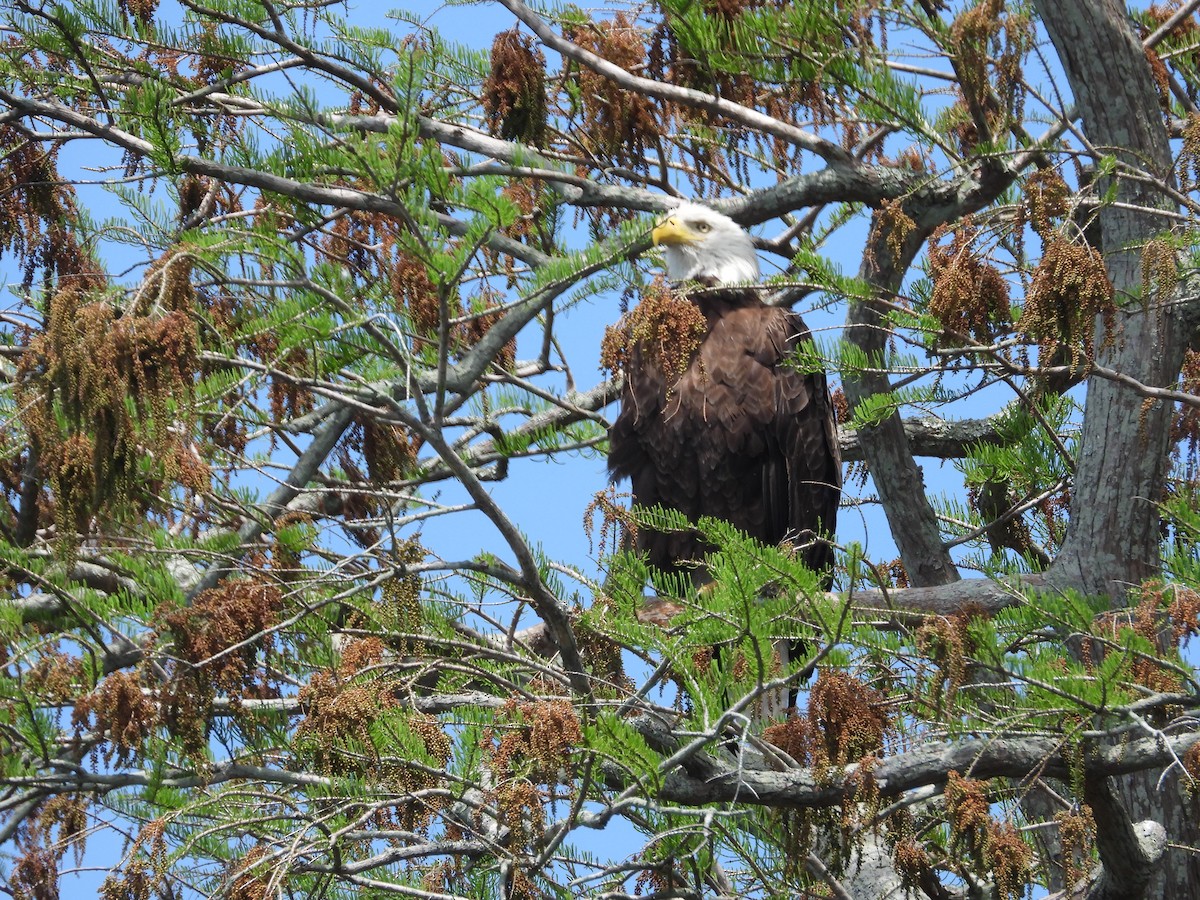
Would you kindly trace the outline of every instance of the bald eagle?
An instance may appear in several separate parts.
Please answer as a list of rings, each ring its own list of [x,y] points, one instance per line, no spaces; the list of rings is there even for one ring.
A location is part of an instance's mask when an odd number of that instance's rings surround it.
[[[833,560],[832,546],[818,538],[834,531],[841,486],[840,454],[834,414],[824,373],[802,374],[784,362],[811,335],[800,316],[789,310],[765,305],[754,288],[731,286],[759,280],[758,260],[750,236],[731,219],[699,204],[683,203],[652,230],[652,243],[664,248],[668,280],[684,283],[688,298],[705,317],[705,332],[689,364],[677,380],[666,375],[652,357],[635,345],[628,353],[620,412],[610,430],[609,474],[614,481],[630,478],[635,505],[659,505],[681,511],[692,521],[705,516],[723,519],[766,544],[795,546],[810,569],[829,573]],[[650,565],[662,570],[686,572],[698,585],[708,580],[701,563],[710,548],[694,533],[662,533],[639,529],[635,549],[647,554]]]

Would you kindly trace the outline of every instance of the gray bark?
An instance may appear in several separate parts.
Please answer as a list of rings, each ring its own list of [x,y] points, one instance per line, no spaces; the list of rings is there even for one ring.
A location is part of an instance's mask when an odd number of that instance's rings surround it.
[[[1127,589],[1158,571],[1159,531],[1156,503],[1161,499],[1166,474],[1171,404],[1145,402],[1137,393],[1113,381],[1092,377],[1088,383],[1087,402],[1067,542],[1055,565],[1087,592],[1108,595],[1119,604]],[[1116,0],[1043,2],[1037,4],[1068,75],[1088,138],[1099,148],[1112,148],[1120,162],[1143,169],[1165,182],[1171,181],[1171,153],[1146,59]],[[1121,308],[1115,334],[1107,335],[1097,322],[1097,364],[1131,375],[1144,385],[1168,387],[1177,379],[1186,345],[1185,330],[1177,320],[1180,308],[1161,296],[1142,297],[1141,246],[1163,230],[1164,221],[1154,210],[1175,206],[1164,194],[1141,182],[1117,179],[1117,201],[1144,209],[1105,207],[1100,213],[1107,268]]]
[[[1093,377],[1089,382],[1067,540],[1050,576],[1088,593],[1107,595],[1115,607],[1125,605],[1127,590],[1158,572],[1160,532],[1157,507],[1165,483],[1172,404],[1148,401],[1120,383]],[[1114,153],[1121,164],[1149,171],[1154,180],[1171,181],[1171,152],[1149,66],[1121,4],[1113,0],[1036,0],[1037,7],[1065,69],[1089,140],[1104,151]],[[1164,228],[1154,209],[1173,208],[1173,202],[1143,181],[1117,180],[1115,197],[1125,206],[1103,208],[1099,215],[1108,272],[1121,308],[1115,333],[1108,336],[1097,322],[1097,362],[1155,388],[1170,386],[1178,376],[1189,332],[1181,307],[1160,296],[1141,297],[1140,247]],[[1154,882],[1155,854],[1114,853],[1111,848],[1133,844],[1109,836],[1109,852],[1100,847],[1107,870],[1101,884],[1121,886],[1100,896],[1193,897],[1200,882],[1200,865],[1194,853],[1168,849],[1159,880]],[[1200,839],[1200,828],[1185,815],[1173,777],[1160,784],[1151,772],[1128,778],[1122,788],[1131,819],[1160,821],[1171,842],[1195,847]]]
[[[1096,843],[1103,867],[1087,894],[1088,900],[1134,900],[1152,895],[1154,890],[1162,896],[1164,878],[1157,865],[1165,849],[1166,840],[1163,827],[1152,819],[1135,824],[1130,818],[1119,792],[1115,790],[1106,776],[1085,778],[1084,796],[1092,808],[1097,827]]]

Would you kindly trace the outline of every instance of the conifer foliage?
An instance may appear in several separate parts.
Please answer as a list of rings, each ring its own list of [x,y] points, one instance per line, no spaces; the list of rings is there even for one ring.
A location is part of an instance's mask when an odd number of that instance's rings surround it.
[[[97,870],[104,900],[197,897],[807,897],[1180,898],[1200,885],[1200,684],[1191,640],[1200,634],[1200,107],[1197,4],[1176,0],[1126,8],[1114,0],[658,0],[602,8],[494,0],[495,41],[473,50],[441,19],[320,3],[231,0],[20,2],[0,7],[0,757],[0,884],[17,900],[73,896],[80,868]],[[647,232],[682,196],[711,201],[757,236],[768,302],[796,307],[818,336],[791,364],[827,369],[835,385],[848,480],[838,541],[832,591],[786,547],[760,546],[722,521],[689,522],[672,509],[634,509],[596,474],[632,345],[683,372],[705,330],[701,316],[660,274]],[[579,504],[575,556],[549,554],[539,482],[549,461],[575,466],[597,493]],[[713,549],[703,590],[625,551],[636,528],[697,530]],[[796,692],[787,717],[762,721],[763,697]],[[785,641],[807,653],[784,664],[774,649]]]

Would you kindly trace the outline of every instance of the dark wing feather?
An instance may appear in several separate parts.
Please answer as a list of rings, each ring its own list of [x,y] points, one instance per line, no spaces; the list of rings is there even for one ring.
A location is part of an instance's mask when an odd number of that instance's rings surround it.
[[[835,529],[841,490],[841,462],[835,415],[824,372],[804,374],[787,367],[776,380],[779,397],[776,407],[775,432],[779,438],[787,488],[788,505],[785,534],[781,539],[805,548],[803,556],[808,566],[814,570],[830,572],[833,562],[833,548],[828,542],[814,539],[831,536]],[[790,312],[778,321],[787,334],[783,357],[790,357],[796,348],[812,339],[801,317]]]
[[[631,353],[620,412],[610,432],[609,472],[614,480],[630,477],[635,504],[674,507],[693,519],[709,516],[724,519],[764,542],[808,544],[814,535],[833,532],[840,488],[840,461],[832,410],[824,375],[801,375],[781,362],[808,333],[799,315],[762,305],[752,290],[702,291],[692,298],[706,315],[709,331],[683,376],[671,387],[657,366],[635,347]],[[708,549],[695,535],[640,532],[637,544],[654,566],[668,570],[700,562]],[[804,556],[811,567],[827,569],[833,558],[828,546],[816,544]]]

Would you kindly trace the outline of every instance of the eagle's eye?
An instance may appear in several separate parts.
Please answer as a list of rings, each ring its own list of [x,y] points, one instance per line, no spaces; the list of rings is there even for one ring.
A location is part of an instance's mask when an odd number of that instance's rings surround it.
[[[711,230],[711,226],[709,223],[702,221],[696,223],[696,230],[702,233],[706,233]]]

